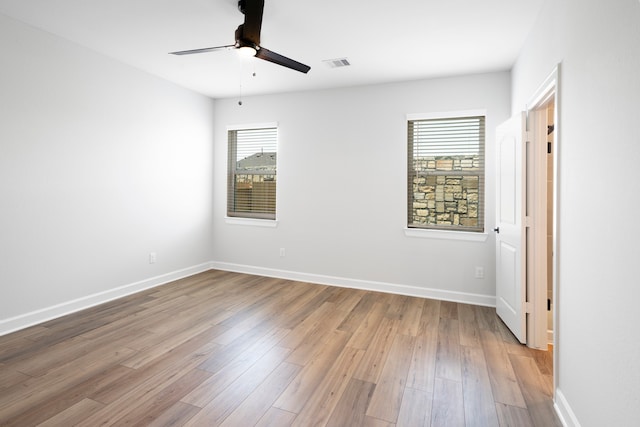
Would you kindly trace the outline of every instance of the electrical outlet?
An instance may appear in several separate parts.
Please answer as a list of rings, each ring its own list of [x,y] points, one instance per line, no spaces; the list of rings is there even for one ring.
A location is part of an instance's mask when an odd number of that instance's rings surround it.
[[[483,279],[484,277],[484,268],[480,266],[477,266],[475,269],[475,278],[478,279]]]
[[[151,252],[150,254],[149,252],[149,264],[153,264],[156,263],[157,259],[157,256],[155,252]]]
[[[280,248],[279,255],[281,257],[285,257],[285,248]]]

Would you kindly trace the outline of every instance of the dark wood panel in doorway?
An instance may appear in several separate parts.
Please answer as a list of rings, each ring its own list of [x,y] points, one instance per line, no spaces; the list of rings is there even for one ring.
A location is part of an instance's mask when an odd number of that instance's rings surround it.
[[[551,356],[519,345],[490,308],[212,270],[4,336],[0,338],[0,426],[96,426],[100,425],[215,426],[561,426],[553,410]]]

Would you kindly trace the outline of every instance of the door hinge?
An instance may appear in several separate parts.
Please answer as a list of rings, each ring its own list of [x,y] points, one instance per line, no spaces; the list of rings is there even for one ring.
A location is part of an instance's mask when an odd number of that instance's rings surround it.
[[[527,130],[526,132],[525,130],[525,136],[526,142],[530,143],[532,140],[532,132]]]
[[[525,216],[524,219],[524,225],[527,229],[528,228],[532,226],[532,220],[530,216]]]
[[[525,312],[526,313],[533,313],[533,304],[530,302],[525,302],[525,308],[524,306]]]

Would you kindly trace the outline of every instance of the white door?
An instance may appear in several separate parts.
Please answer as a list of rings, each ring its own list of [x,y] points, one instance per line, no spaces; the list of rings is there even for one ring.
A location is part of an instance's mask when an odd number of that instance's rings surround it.
[[[521,343],[526,343],[526,304],[525,235],[525,188],[526,182],[524,178],[526,170],[525,127],[525,115],[515,116],[497,128],[497,170],[496,179],[497,183],[496,230],[496,309],[497,313]]]

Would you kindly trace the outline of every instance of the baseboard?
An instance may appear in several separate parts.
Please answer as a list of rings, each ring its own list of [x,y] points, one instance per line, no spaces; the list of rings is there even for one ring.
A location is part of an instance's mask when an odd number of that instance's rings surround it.
[[[122,297],[147,289],[158,286],[211,269],[210,263],[205,263],[147,279],[77,299],[0,321],[0,336],[19,330],[56,318],[79,311]]]
[[[396,294],[464,303],[484,306],[495,307],[495,296],[468,293],[379,282],[297,272],[221,262],[211,262],[190,267],[154,277],[49,307],[6,319],[0,320],[0,336],[8,334],[49,320],[73,313],[141,291],[158,286],[211,269],[215,269],[312,283]]]
[[[554,407],[559,418],[562,423],[564,427],[580,427],[581,425],[578,420],[575,414],[572,410],[569,404],[564,395],[560,389],[556,389],[555,396],[555,402]]]
[[[426,298],[449,301],[485,306],[495,307],[495,296],[460,292],[387,283],[314,274],[274,269],[214,261],[211,264],[211,268],[220,270],[264,276],[304,282],[381,292]]]

